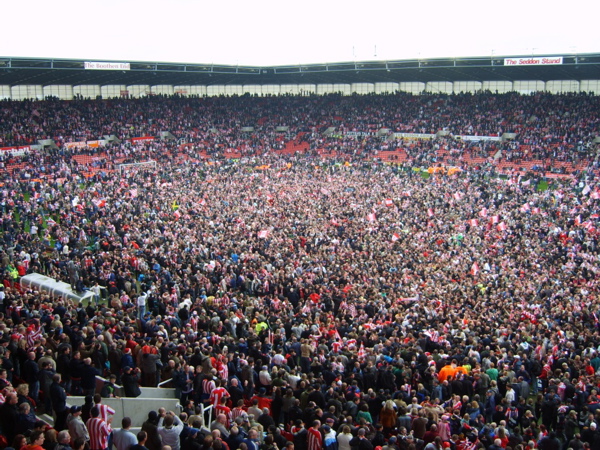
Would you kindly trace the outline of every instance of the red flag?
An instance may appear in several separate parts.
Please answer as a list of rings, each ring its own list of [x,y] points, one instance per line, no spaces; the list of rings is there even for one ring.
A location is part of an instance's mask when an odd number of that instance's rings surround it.
[[[581,224],[581,215],[576,216],[574,222],[576,226],[582,225]]]
[[[432,208],[428,208],[427,213],[429,217],[433,217],[434,216],[434,212]]]
[[[483,218],[487,217],[487,208],[484,208],[479,212],[479,216]]]
[[[376,219],[376,215],[373,213],[371,213],[367,215],[367,220],[370,222],[374,222]]]
[[[506,223],[502,222],[497,225],[497,230],[501,232],[502,231],[506,231],[507,229]]]
[[[496,224],[499,223],[499,216],[497,215],[490,217],[490,221],[492,224]]]
[[[181,217],[181,213],[177,210],[175,211],[174,212],[174,216],[177,220],[178,219]]]
[[[392,242],[394,242],[398,241],[400,237],[398,233],[393,233],[392,237],[391,238]]]
[[[389,207],[393,206],[393,201],[390,199],[386,199],[384,202],[385,206]]]
[[[538,207],[536,207],[532,209],[532,213],[535,214],[539,214],[541,213],[541,209]]]
[[[470,226],[475,227],[479,225],[479,223],[477,219],[472,219],[468,221]]]
[[[264,239],[265,238],[268,236],[268,230],[261,230],[258,234],[258,238]]]
[[[56,225],[57,224],[52,218],[48,218],[46,221],[46,224],[51,227]]]
[[[530,210],[530,206],[529,203],[525,203],[525,204],[521,206],[520,211],[522,212],[526,212]]]
[[[476,276],[479,272],[479,267],[477,263],[478,262],[474,262],[471,268],[471,270],[470,272],[472,276]]]

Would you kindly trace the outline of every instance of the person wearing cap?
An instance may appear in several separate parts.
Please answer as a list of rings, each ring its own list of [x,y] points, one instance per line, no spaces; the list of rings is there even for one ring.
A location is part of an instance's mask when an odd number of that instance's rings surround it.
[[[366,437],[366,432],[365,428],[359,428],[355,437],[350,441],[350,445],[353,449],[360,450],[373,450],[373,444]]]
[[[69,415],[67,418],[67,425],[70,436],[72,441],[74,441],[78,438],[83,438],[87,443],[89,440],[89,434],[86,426],[82,419],[82,406],[71,406]]]
[[[131,425],[131,419],[128,417],[123,417],[122,422],[122,428],[113,430],[113,443],[117,450],[129,450],[133,446],[137,444],[137,439],[135,435],[130,431]]]
[[[139,368],[133,369],[129,366],[123,367],[122,383],[125,395],[125,397],[137,397],[142,394],[139,386],[140,374]]]

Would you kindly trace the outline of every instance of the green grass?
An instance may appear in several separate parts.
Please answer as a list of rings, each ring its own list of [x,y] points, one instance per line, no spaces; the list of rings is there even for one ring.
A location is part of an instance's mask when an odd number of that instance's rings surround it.
[[[540,181],[537,186],[536,190],[539,192],[543,192],[547,190],[549,187],[549,185],[547,181]]]

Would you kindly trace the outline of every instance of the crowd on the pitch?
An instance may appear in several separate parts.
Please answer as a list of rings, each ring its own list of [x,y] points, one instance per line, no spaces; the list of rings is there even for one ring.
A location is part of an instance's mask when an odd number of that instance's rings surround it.
[[[105,449],[111,442],[120,450],[139,445],[152,449],[231,449],[368,450],[380,446],[386,450],[508,448],[521,450],[595,447],[600,441],[596,418],[600,337],[598,327],[598,187],[592,174],[538,191],[535,182],[525,178],[499,179],[477,170],[423,177],[408,167],[379,164],[357,152],[343,164],[306,155],[284,156],[255,152],[255,160],[180,163],[164,142],[142,148],[118,145],[103,151],[107,165],[127,151],[132,161],[152,156],[160,163],[155,170],[142,166],[120,173],[105,171],[86,179],[87,168],[73,164],[70,153],[60,150],[44,155],[45,169],[3,179],[1,208],[3,290],[0,350],[2,356],[0,426],[9,446],[21,449],[27,433],[29,446]],[[354,126],[368,125],[379,113],[357,118],[366,105],[391,107],[400,99],[375,96],[351,100],[310,98],[212,99],[206,111],[232,129],[280,104],[282,115],[297,116],[297,130],[325,124],[319,107],[335,118],[353,115]],[[151,411],[140,435],[134,437],[126,420],[120,429],[111,430],[110,410],[101,402],[122,385],[127,398],[140,395],[140,386],[154,387],[168,379],[182,402],[183,412]],[[110,119],[128,123],[124,115],[144,104],[135,133],[153,133],[155,120],[191,121],[175,114],[173,104],[188,101],[192,119],[195,99],[149,99],[141,101],[114,100]],[[541,116],[540,106],[574,108],[571,118],[580,131],[594,122],[594,96],[523,97],[522,103]],[[69,282],[75,290],[95,293],[89,306],[19,287],[18,279],[31,271]],[[474,109],[476,96],[454,96],[428,105],[437,113],[428,127],[436,129],[446,113],[459,118],[461,109]],[[35,116],[77,108],[93,109],[94,101],[69,104],[39,103]],[[34,413],[54,413],[54,427],[44,435]],[[423,98],[403,96],[407,116],[423,107]],[[90,396],[83,410],[68,407],[68,395]],[[214,407],[215,421],[206,424],[198,405]],[[479,107],[492,111],[494,103],[510,100],[488,95]],[[559,137],[562,114],[549,118]],[[103,389],[96,393],[96,376],[108,379]],[[88,127],[107,127],[106,122],[89,120]],[[476,132],[501,132],[488,124]],[[455,120],[456,132],[469,125]],[[534,126],[528,140],[539,139]],[[233,104],[240,115],[228,116]],[[506,118],[508,128],[520,122]],[[21,117],[33,106],[25,103]],[[195,124],[182,122],[182,131]]]

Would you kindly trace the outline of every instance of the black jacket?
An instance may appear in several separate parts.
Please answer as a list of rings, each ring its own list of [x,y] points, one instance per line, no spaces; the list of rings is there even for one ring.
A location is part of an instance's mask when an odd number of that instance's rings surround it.
[[[66,394],[64,389],[58,382],[53,382],[50,386],[50,397],[52,405],[53,410],[59,413],[66,411],[67,407],[66,400]]]

